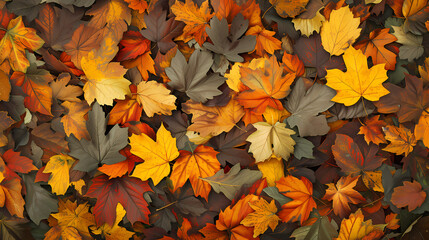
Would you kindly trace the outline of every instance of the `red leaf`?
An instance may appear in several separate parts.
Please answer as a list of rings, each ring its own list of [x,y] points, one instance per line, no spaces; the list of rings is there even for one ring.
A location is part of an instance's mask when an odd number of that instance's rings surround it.
[[[4,153],[2,157],[7,164],[7,167],[16,172],[23,173],[28,173],[33,170],[38,170],[33,164],[32,160],[24,156],[20,156],[20,152],[14,152],[13,150],[9,149]]]

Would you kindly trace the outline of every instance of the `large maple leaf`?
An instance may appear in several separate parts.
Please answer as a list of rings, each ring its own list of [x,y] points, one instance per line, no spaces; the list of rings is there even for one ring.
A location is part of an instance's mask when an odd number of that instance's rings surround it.
[[[382,128],[386,136],[385,137],[387,141],[388,139],[391,143],[382,150],[386,151],[391,152],[396,154],[399,155],[404,153],[407,157],[409,153],[413,151],[413,147],[417,144],[417,140],[413,133],[407,128],[402,125],[402,124],[398,127],[391,125]],[[416,129],[420,130],[419,128]]]
[[[144,198],[143,193],[148,191],[152,191],[147,182],[147,181],[144,182],[137,178],[125,176],[119,178],[109,179],[109,176],[103,174],[93,179],[86,196],[94,198],[98,198],[93,210],[97,224],[99,226],[106,222],[111,226],[113,226],[116,218],[116,207],[119,202],[126,209],[128,220],[132,223],[140,221],[149,225],[149,216],[150,212],[148,208],[148,204]]]
[[[276,186],[281,194],[293,200],[282,205],[282,209],[278,214],[283,222],[296,221],[300,221],[301,225],[307,218],[308,220],[311,210],[317,206],[315,202],[312,197],[313,193],[313,185],[307,178],[303,177],[299,179],[290,175],[282,178],[276,182]]]
[[[137,101],[142,107],[148,117],[153,117],[155,113],[162,115],[171,115],[171,111],[176,109],[175,100],[176,102],[176,97],[170,94],[170,90],[164,87],[164,85],[155,81],[141,81],[137,87]]]
[[[66,109],[66,113],[61,119],[62,124],[63,124],[66,135],[69,136],[72,134],[79,140],[83,138],[90,140],[88,131],[85,126],[86,121],[84,117],[88,112],[90,108],[89,107],[86,101],[74,102],[65,101],[60,105]]]
[[[170,171],[170,162],[177,158],[179,156],[179,152],[176,146],[176,139],[172,137],[170,132],[166,130],[163,124],[162,124],[157,133],[156,138],[156,142],[151,139],[150,137],[145,134],[136,135],[134,134],[130,137],[131,153],[143,159],[144,163],[137,165],[132,176],[140,178],[144,181],[150,178],[153,180],[154,185],[156,185],[165,177],[169,175]]]
[[[3,37],[0,42],[0,63],[2,63],[5,59],[9,59],[11,66],[13,70],[25,73],[30,65],[30,63],[26,57],[25,48],[33,51],[37,50],[43,46],[44,42],[36,33],[34,29],[25,27],[25,26],[22,20],[22,16],[18,16],[17,18],[10,20],[7,26],[7,30],[3,33],[4,30],[0,31],[2,32],[1,36]]]
[[[345,218],[351,211],[349,204],[350,203],[356,204],[362,202],[366,200],[360,193],[353,189],[356,185],[357,181],[359,180],[359,176],[353,177],[348,176],[346,177],[342,177],[336,184],[332,183],[327,184],[328,188],[324,197],[322,198],[328,200],[333,201],[333,205],[334,213],[341,218]]]
[[[196,196],[201,196],[207,200],[211,187],[209,183],[199,179],[213,176],[216,172],[220,170],[220,164],[216,158],[216,154],[219,152],[214,151],[213,148],[202,145],[199,145],[192,153],[188,151],[182,150],[180,152],[180,156],[175,163],[170,177],[173,182],[174,187],[174,191],[183,186],[186,182],[189,179]]]
[[[278,100],[287,96],[290,90],[290,86],[293,82],[296,75],[293,73],[286,73],[285,69],[278,63],[275,56],[273,56],[268,59],[264,59],[263,67],[253,69],[244,67],[240,69],[241,79],[242,83],[250,89],[239,93],[236,99],[246,108],[253,108],[254,112],[262,114],[267,106],[281,110],[283,109],[283,104]],[[257,60],[252,60],[251,64]]]
[[[346,51],[343,57],[347,68],[347,72],[342,72],[341,70],[335,69],[327,70],[327,74],[326,77],[327,81],[326,85],[336,90],[338,94],[331,100],[335,102],[342,103],[347,106],[351,106],[360,100],[362,97],[370,101],[378,101],[382,96],[386,95],[390,92],[382,86],[382,83],[387,80],[387,70],[384,69],[385,64],[374,65],[372,68],[368,69],[367,60],[366,56],[359,50],[349,47]]]
[[[274,199],[269,204],[265,199],[261,198],[261,199],[251,202],[249,202],[250,207],[256,211],[248,214],[240,223],[248,227],[255,227],[253,237],[255,238],[262,234],[270,227],[274,231],[277,225],[279,220],[282,220],[276,215],[277,209]]]

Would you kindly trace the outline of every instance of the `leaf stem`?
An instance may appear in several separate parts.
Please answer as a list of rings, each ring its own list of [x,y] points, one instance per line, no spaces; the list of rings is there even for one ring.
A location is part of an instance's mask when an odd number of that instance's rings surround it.
[[[175,201],[170,203],[160,208],[156,209],[156,213],[158,211],[164,210],[163,209],[167,208],[172,205],[176,204],[178,201],[177,200]]]

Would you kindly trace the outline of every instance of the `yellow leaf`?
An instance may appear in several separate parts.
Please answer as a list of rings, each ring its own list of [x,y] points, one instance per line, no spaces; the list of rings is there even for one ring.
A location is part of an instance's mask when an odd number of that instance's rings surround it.
[[[331,101],[342,103],[347,106],[350,106],[356,103],[362,97],[370,101],[378,101],[382,96],[386,95],[390,92],[383,87],[382,83],[387,80],[387,70],[384,69],[385,63],[375,65],[370,69],[368,69],[367,60],[366,56],[359,50],[350,47],[343,56],[345,64],[347,68],[347,72],[343,72],[338,69],[327,70],[327,74],[326,77],[327,81],[326,85],[336,90],[337,92],[336,96]]]
[[[364,217],[360,209],[357,210],[357,211],[349,216],[349,219],[344,219],[342,220],[339,234],[338,238],[335,238],[335,240],[359,240],[375,230],[379,230],[385,228],[378,225],[374,225],[372,224],[372,220],[368,220],[364,222]]]
[[[118,202],[116,209],[116,217],[115,222],[113,226],[108,225],[110,224],[105,223],[101,226],[97,228],[93,227],[91,227],[92,233],[97,235],[101,235],[107,240],[113,240],[130,239],[134,234],[135,233],[129,231],[125,228],[118,225],[120,221],[122,221],[123,217],[125,216],[126,212],[122,205]]]
[[[284,177],[284,167],[283,160],[280,158],[273,157],[268,160],[261,162],[257,163],[258,169],[262,172],[263,176],[267,180],[268,186],[275,186],[275,182],[279,180],[283,177]]]
[[[322,26],[321,33],[321,38],[324,49],[332,55],[340,55],[346,51],[355,41],[359,36],[361,31],[358,27],[360,23],[360,18],[354,18],[353,14],[349,7],[345,6],[337,10],[333,10],[330,15],[329,21],[325,21]]]
[[[279,110],[268,106],[263,114],[263,116],[266,122],[272,125],[273,125],[277,122],[282,122],[285,118],[290,116],[291,114],[285,109]]]
[[[364,183],[368,188],[378,192],[384,192],[384,188],[382,184],[382,172],[380,171],[365,171],[364,170],[362,179]]]
[[[70,182],[71,185],[74,185],[76,191],[80,193],[78,194],[82,194],[80,195],[84,194],[82,193],[82,189],[86,184],[84,180],[82,179],[80,179],[77,181]]]
[[[61,104],[67,111],[67,115],[66,113],[61,119],[62,124],[63,123],[65,133],[69,136],[73,133],[74,136],[79,140],[83,139],[81,138],[89,139],[89,135],[88,131],[86,127],[86,121],[84,117],[90,109],[88,105],[85,101],[77,102],[72,102],[66,101]]]
[[[256,163],[265,161],[273,154],[278,157],[282,157],[282,158],[287,160],[291,154],[294,150],[295,141],[291,137],[291,135],[295,134],[295,131],[287,128],[285,123],[276,122],[273,126],[265,122],[259,122],[252,125],[258,130],[248,136],[247,141],[251,142],[249,152],[253,153]]]
[[[128,71],[117,62],[109,63],[116,54],[118,50],[117,43],[111,33],[104,38],[99,50],[93,50],[86,56],[82,57],[81,63],[82,69],[86,75],[87,81],[83,88],[85,100],[87,101],[89,106],[96,98],[99,105],[113,105],[113,99],[125,99],[125,95],[130,94],[130,90],[129,88],[130,82],[122,76]]]
[[[265,199],[261,198],[260,199],[252,202],[248,203],[251,208],[256,211],[247,215],[240,223],[241,224],[247,227],[254,227],[254,231],[253,238],[255,238],[262,234],[270,227],[274,232],[274,230],[278,224],[278,221],[281,220],[276,214],[277,208],[273,199],[269,204]]]
[[[427,147],[429,147],[429,115],[426,111],[428,110],[424,111],[423,111],[422,115],[421,115],[417,125],[416,124],[415,129],[414,131],[416,140],[422,140],[424,145]]]
[[[309,37],[309,36],[313,34],[314,30],[317,33],[319,33],[322,26],[322,23],[325,22],[325,17],[318,11],[317,11],[315,16],[314,17],[310,19],[294,18],[292,21],[296,30],[300,30],[302,35]]]
[[[65,194],[70,184],[69,177],[70,179],[69,171],[75,161],[74,159],[67,155],[60,154],[62,155],[56,155],[52,156],[43,171],[43,173],[51,173],[50,179],[49,179],[48,183],[52,188],[52,192],[58,194],[56,195],[61,195]]]
[[[154,114],[167,115],[171,115],[171,111],[176,109],[175,100],[176,102],[176,97],[170,94],[170,90],[169,90],[162,84],[155,81],[141,81],[137,87],[137,101],[143,108],[145,112],[148,117],[153,117]]]
[[[8,23],[7,30],[4,35],[0,42],[0,64],[7,58],[13,70],[21,72],[26,73],[27,69],[30,65],[25,53],[25,48],[33,51],[37,50],[43,46],[44,42],[36,33],[36,30],[31,28],[26,28],[22,21],[22,17],[18,16],[17,18],[13,19]]]
[[[170,132],[166,129],[162,123],[156,135],[156,142],[151,139],[150,137],[145,134],[137,135],[134,134],[130,137],[131,153],[145,160],[144,163],[137,165],[132,175],[145,181],[151,178],[156,186],[164,177],[169,176],[170,170],[170,162],[177,158],[179,154],[176,144],[176,139],[172,137]]]
[[[240,68],[241,67],[245,67],[249,68],[253,70],[264,67],[265,62],[266,58],[254,58],[250,63],[248,62],[240,63],[236,62],[232,67],[229,73],[225,74],[226,79],[227,77],[226,83],[227,83],[229,88],[230,88],[236,92],[240,92],[241,91],[240,86],[244,86],[240,79],[241,79]]]
[[[414,135],[410,130],[402,125],[398,127],[391,125],[382,128],[385,134],[385,139],[392,142],[382,150],[394,153],[399,154],[405,153],[405,157],[406,156],[413,151],[413,148],[417,143],[416,137]],[[416,125],[416,130],[421,130],[419,125]],[[417,132],[415,134],[419,134],[419,138],[421,133]]]

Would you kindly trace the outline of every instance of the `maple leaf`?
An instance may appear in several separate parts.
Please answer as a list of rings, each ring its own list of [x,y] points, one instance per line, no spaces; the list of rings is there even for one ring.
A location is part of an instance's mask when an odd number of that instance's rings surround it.
[[[112,110],[110,111],[108,125],[120,124],[124,124],[135,121],[139,121],[142,115],[143,108],[137,101],[137,86],[132,84],[130,86],[131,97],[126,96],[125,100],[116,100],[115,99],[116,103]]]
[[[413,148],[417,143],[416,137],[414,135],[409,129],[405,127],[402,124],[398,127],[391,125],[389,125],[385,127],[383,127],[383,132],[384,132],[386,136],[384,137],[391,142],[391,143],[382,150],[386,151],[391,152],[398,154],[405,154],[407,157],[409,153],[413,151]]]
[[[110,34],[104,38],[99,49],[90,51],[87,56],[82,57],[81,62],[82,69],[86,75],[87,81],[83,88],[85,100],[87,101],[89,105],[96,99],[99,104],[104,105],[113,105],[113,99],[125,99],[125,95],[129,94],[130,92],[129,88],[130,82],[122,76],[127,72],[119,63],[109,63],[112,58],[116,55],[118,48],[111,34]]]
[[[66,73],[61,73],[58,77],[56,81],[51,81],[50,86],[52,90],[52,96],[54,99],[58,99],[63,101],[76,102],[81,102],[78,98],[83,92],[81,87],[73,85],[69,85],[71,78],[70,74]]]
[[[262,234],[270,227],[273,232],[278,224],[278,221],[281,220],[276,214],[277,208],[273,199],[269,204],[265,199],[261,198],[261,199],[249,203],[250,207],[256,211],[248,214],[240,223],[247,227],[255,227],[253,237],[255,238]]]
[[[336,163],[341,169],[345,174],[353,176],[362,175],[362,179],[367,187],[380,191],[384,190],[382,184],[379,178],[377,178],[377,174],[372,173],[376,168],[380,167],[385,158],[376,155],[379,147],[374,144],[370,144],[369,146],[362,145],[358,145],[352,138],[346,135],[342,134],[337,134],[336,136],[335,143],[332,147],[332,152],[335,158]],[[362,150],[358,147],[362,146]]]
[[[334,213],[341,218],[346,218],[351,212],[349,204],[350,203],[356,204],[361,202],[365,202],[366,200],[360,193],[353,189],[356,185],[357,181],[358,181],[360,176],[352,177],[348,176],[346,177],[342,177],[336,184],[332,183],[327,184],[328,188],[323,199],[325,199],[333,202]]]
[[[186,60],[184,55],[180,51],[176,51],[176,54],[171,61],[171,66],[164,69],[171,81],[167,83],[172,88],[185,93],[193,100],[199,102],[205,102],[209,99],[211,99],[215,96],[220,95],[222,92],[216,88],[224,83],[224,78],[215,73],[206,75],[213,63],[212,55],[208,51],[195,50],[190,57],[188,63]]]
[[[396,54],[389,50],[385,48],[385,45],[396,41],[397,39],[395,36],[389,33],[390,28],[385,28],[383,29],[378,29],[374,30],[370,33],[369,38],[356,43],[354,47],[357,49],[361,49],[363,53],[368,57],[371,57],[374,65],[379,64],[385,63],[386,70],[395,70],[396,60]]]
[[[212,42],[213,43],[205,42],[203,46],[209,50],[216,53],[220,54],[226,57],[229,61],[236,62],[241,62],[245,59],[237,54],[242,53],[246,53],[251,51],[255,49],[256,41],[256,36],[248,35],[241,37],[247,29],[248,25],[248,20],[244,19],[243,15],[239,14],[232,20],[231,26],[231,30],[228,30],[228,23],[226,19],[219,20],[217,17],[213,17],[210,21],[210,28],[206,26],[206,31]]]
[[[144,13],[148,7],[148,2],[145,0],[123,0],[128,3],[128,7],[134,10],[136,10],[140,13]]]
[[[19,72],[26,73],[27,69],[30,65],[29,61],[26,57],[25,48],[33,51],[37,50],[43,46],[44,42],[36,33],[34,29],[25,27],[25,26],[22,20],[22,15],[9,21],[7,28],[0,42],[0,63],[4,62],[7,58],[9,61],[12,69]]]
[[[4,179],[0,183],[0,207],[5,207],[11,215],[15,215],[20,218],[24,218],[24,214],[23,216],[25,202],[22,196],[21,192],[22,188],[21,181],[20,177],[15,173],[10,170],[8,170],[5,175]],[[3,162],[1,158],[0,160],[2,162]]]
[[[131,148],[127,146],[127,147],[120,151],[120,153],[126,157],[126,160],[113,164],[109,165],[105,164],[98,168],[98,171],[102,172],[110,177],[108,178],[110,179],[120,177],[126,174],[131,174],[134,168],[136,163],[141,162],[143,162],[143,159],[135,155],[131,154],[130,149]]]
[[[376,105],[379,112],[384,113],[397,113],[398,119],[401,124],[408,121],[417,121],[420,117],[422,113],[429,105],[429,98],[427,97],[429,93],[429,88],[424,87],[422,80],[414,76],[405,73],[405,88],[402,88],[396,85],[389,83],[385,83],[384,87],[391,93],[386,96],[380,98],[380,101]]]
[[[394,30],[393,35],[399,40],[395,41],[403,45],[399,48],[399,58],[402,59],[406,59],[409,61],[413,61],[413,60],[418,58],[423,55],[424,51],[423,42],[423,36],[414,35],[414,34],[407,32],[405,32],[404,27],[405,26],[391,26]]]
[[[257,163],[262,162],[266,160],[273,154],[278,157],[280,157],[287,160],[291,154],[294,150],[295,141],[290,137],[296,132],[288,128],[287,129],[285,123],[276,122],[273,126],[265,122],[259,122],[252,125],[258,130],[250,135],[249,135],[246,141],[251,142],[249,150],[253,155]]]
[[[347,72],[343,72],[337,69],[327,70],[327,74],[326,77],[327,81],[326,85],[336,90],[338,94],[331,100],[335,102],[342,103],[347,106],[350,106],[356,103],[362,97],[370,101],[378,101],[382,96],[386,95],[390,92],[382,86],[382,83],[387,80],[387,72],[384,68],[384,64],[378,64],[368,69],[366,56],[362,54],[361,50],[357,50],[350,46],[346,51],[343,57],[347,68]]]
[[[79,162],[75,165],[73,169],[86,172],[90,172],[96,169],[100,163],[107,164],[113,164],[125,160],[125,157],[121,155],[118,151],[127,145],[127,128],[120,128],[117,124],[112,128],[106,136],[105,136],[107,119],[105,119],[104,114],[101,107],[96,102],[88,115],[88,120],[86,124],[91,140],[91,141],[84,139],[79,140],[75,137],[71,136],[68,138],[70,149],[69,155],[79,160]]]
[[[226,106],[218,107],[219,106],[209,107],[204,105],[200,103],[190,100],[182,104],[182,111],[188,114],[193,114],[192,120],[192,124],[188,127],[188,131],[192,131],[199,132],[201,137],[204,137],[209,135],[216,136],[224,132],[229,132],[244,115],[244,111],[241,105],[237,104],[239,103],[233,99],[231,99]]]
[[[409,31],[417,35],[421,35],[428,32],[427,27],[426,29],[425,23],[429,17],[429,7],[427,1],[420,1],[404,0],[402,11],[403,16],[406,18],[404,25],[404,29],[407,33]]]
[[[362,125],[358,134],[363,134],[366,142],[369,144],[372,142],[377,145],[381,143],[387,143],[387,142],[383,134],[383,130],[382,128],[386,126],[386,125],[385,121],[379,120],[380,115],[374,115],[373,117],[365,119],[365,125]]]
[[[141,31],[142,35],[151,41],[156,42],[159,49],[161,53],[166,53],[177,45],[173,41],[173,39],[181,34],[185,24],[181,22],[176,21],[175,18],[170,18],[166,20],[167,11],[163,11],[161,7],[157,7],[149,13],[144,15],[144,20],[147,26],[147,28]]]
[[[316,208],[316,204],[312,197],[313,193],[313,185],[307,178],[303,177],[299,179],[290,175],[282,178],[276,182],[276,186],[281,194],[293,200],[283,205],[282,204],[282,209],[277,215],[285,222],[293,221],[294,222],[299,220],[301,224],[306,220],[307,220],[313,208]]]
[[[247,169],[240,170],[240,164],[235,164],[226,175],[223,169],[219,170],[215,175],[208,177],[204,178],[200,178],[200,179],[209,183],[212,187],[214,191],[218,193],[222,192],[228,199],[233,200],[235,195],[240,189],[244,185],[250,185],[254,183],[254,182],[262,177],[262,174],[258,171],[251,170]]]
[[[407,206],[410,212],[417,208],[421,206],[425,200],[427,196],[427,193],[423,190],[421,185],[419,182],[415,181],[411,182],[409,181],[405,181],[403,182],[404,186],[399,186],[394,188],[391,199],[391,201],[396,207],[401,208]]]
[[[169,175],[170,171],[170,162],[179,157],[179,152],[176,146],[176,139],[171,136],[171,133],[167,131],[162,123],[156,135],[157,142],[153,141],[150,137],[145,134],[136,135],[134,134],[129,138],[131,147],[131,153],[143,159],[144,163],[137,165],[132,175],[133,177],[137,177],[144,181],[148,180],[150,177],[153,181],[154,185],[156,185],[165,177]]]
[[[203,1],[199,8],[192,0],[186,0],[185,3],[180,1],[176,0],[174,4],[171,6],[171,10],[176,17],[176,19],[185,23],[186,25],[183,30],[183,34],[177,40],[184,40],[185,43],[194,38],[201,47],[208,36],[205,30],[208,22],[214,15],[209,7],[209,1]]]
[[[183,186],[186,182],[189,179],[196,196],[201,196],[207,200],[211,188],[210,184],[200,179],[212,176],[218,171],[220,170],[220,163],[217,161],[216,156],[217,153],[213,148],[202,145],[199,145],[192,153],[188,151],[182,150],[180,151],[180,155],[173,167],[173,169],[170,178],[172,180],[174,187],[174,191]]]
[[[83,235],[86,237],[91,237],[88,227],[95,224],[94,217],[90,212],[89,214],[89,207],[91,206],[86,203],[78,204],[77,202],[73,202],[69,200],[64,201],[60,199],[58,203],[59,207],[57,212],[59,213],[51,214],[51,216],[58,220],[58,224],[61,228],[62,231],[64,231],[68,228],[73,228],[78,231],[78,233]]]
[[[34,170],[38,170],[38,168],[33,165],[33,160],[28,158],[29,157],[21,156],[19,152],[15,152],[11,149],[10,149],[3,153],[2,158],[7,165],[8,168],[13,171],[21,173],[28,173]]]
[[[48,183],[52,188],[52,192],[58,194],[56,195],[61,195],[65,194],[70,184],[69,177],[70,179],[69,171],[73,164],[74,164],[75,160],[67,155],[60,154],[62,155],[56,155],[51,157],[44,170],[43,169],[43,173],[51,173]]]
[[[176,109],[175,100],[176,102],[176,97],[170,94],[170,90],[164,87],[164,85],[159,83],[155,81],[150,81],[144,82],[144,81],[139,83],[137,87],[137,101],[142,107],[148,117],[153,117],[154,113],[165,115],[171,115],[171,111]]]
[[[354,18],[353,14],[349,7],[345,6],[337,10],[333,10],[330,15],[329,20],[324,22],[322,26],[321,33],[321,39],[324,49],[332,55],[340,55],[350,48],[353,43],[359,36],[361,31],[358,27],[360,23],[359,18]]]
[[[143,196],[144,192],[152,191],[147,182],[144,182],[137,178],[127,176],[111,179],[106,175],[103,174],[93,179],[86,196],[93,198],[98,198],[93,210],[98,227],[99,226],[106,223],[113,227],[116,217],[116,207],[119,202],[124,207],[127,213],[127,219],[132,223],[140,221],[149,225],[149,216],[150,212],[147,207],[148,205]]]
[[[287,119],[288,124],[292,127],[298,126],[299,135],[302,137],[306,136],[325,135],[330,129],[327,123],[325,115],[320,115],[318,114],[325,111],[335,104],[331,100],[335,95],[334,91],[328,87],[319,83],[315,83],[307,90],[303,79],[298,79],[292,92],[288,97],[288,100],[286,104],[286,108],[291,114]]]
[[[258,61],[263,61],[263,67],[257,68],[240,68],[241,82],[250,89],[239,93],[236,99],[246,108],[253,108],[254,112],[262,114],[267,106],[281,110],[283,109],[283,106],[279,100],[287,96],[290,90],[290,86],[295,78],[295,74],[291,73],[285,74],[285,70],[277,61],[275,56],[273,56],[268,59],[252,60],[251,65],[253,61],[257,61],[254,64]]]
[[[355,240],[364,239],[364,237],[371,233],[379,230],[383,230],[384,227],[377,225],[372,225],[372,220],[368,220],[364,222],[364,216],[360,208],[357,211],[349,216],[349,219],[343,219],[341,223],[340,231],[338,237],[333,240]]]
[[[63,122],[64,130],[67,136],[71,136],[72,133],[79,141],[83,138],[88,140],[90,139],[88,131],[85,124],[86,122],[84,117],[88,112],[90,108],[86,102],[87,101],[73,102],[66,101],[61,104],[67,111],[65,115],[61,119],[62,124]]]
[[[293,18],[298,15],[302,12],[306,10],[305,7],[309,1],[310,0],[300,0],[296,1],[288,0],[270,0],[270,2],[274,7],[276,11],[280,16],[284,18],[291,17]]]
[[[116,207],[116,217],[115,221],[113,225],[110,225],[106,223],[97,228],[93,226],[90,227],[93,234],[98,235],[102,235],[107,240],[129,239],[134,235],[134,233],[129,231],[124,227],[122,227],[118,225],[122,220],[126,213],[125,209],[123,207],[119,202]]]
[[[118,52],[115,58],[116,58],[117,61],[123,61],[137,58],[139,56],[149,51],[150,51],[150,40],[144,38],[140,32],[130,30],[125,32],[122,39],[120,40],[119,45],[121,47]]]
[[[274,37],[275,33],[274,31],[270,31],[258,25],[256,25],[251,27],[247,30],[246,35],[255,35],[256,37],[256,43],[255,50],[257,55],[262,56],[263,56],[265,52],[270,54],[274,54],[274,51],[282,49],[281,48],[281,41]]]

